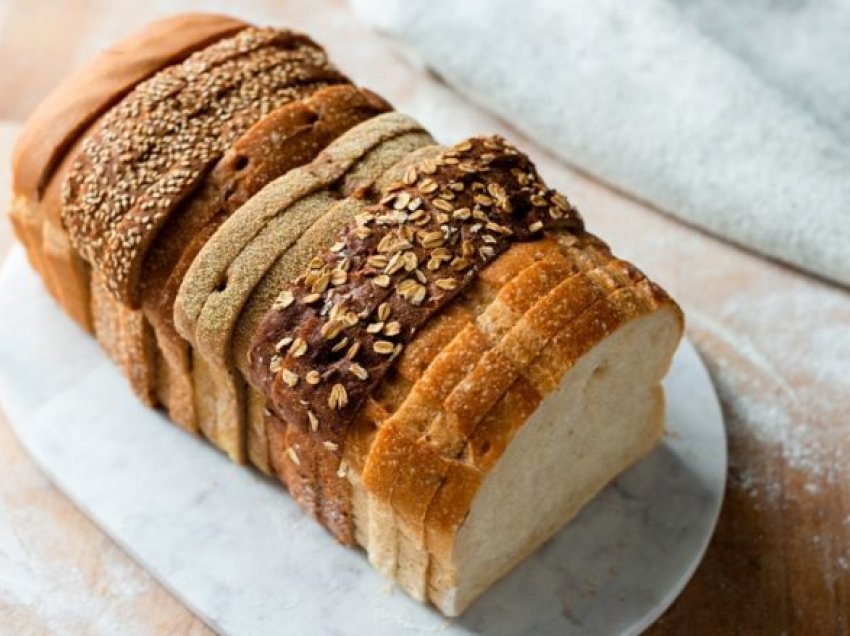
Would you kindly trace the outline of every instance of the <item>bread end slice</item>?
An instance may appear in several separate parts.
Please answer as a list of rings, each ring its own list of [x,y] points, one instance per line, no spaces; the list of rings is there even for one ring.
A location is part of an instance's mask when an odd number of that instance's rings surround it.
[[[512,440],[477,488],[467,486],[475,481],[477,470],[458,461],[457,471],[469,479],[456,479],[457,489],[444,489],[429,522],[429,598],[447,617],[461,614],[478,596],[548,540],[609,482],[656,447],[664,431],[664,394],[661,384],[682,333],[682,314],[673,303],[664,303],[652,312],[629,321],[588,351],[565,373],[557,389],[549,394]]]

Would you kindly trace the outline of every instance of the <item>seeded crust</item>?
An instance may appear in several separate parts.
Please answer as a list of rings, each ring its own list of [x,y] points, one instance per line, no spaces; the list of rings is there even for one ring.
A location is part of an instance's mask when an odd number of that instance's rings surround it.
[[[125,38],[96,56],[93,60],[60,83],[41,103],[28,119],[19,136],[13,152],[13,203],[10,210],[10,218],[34,268],[42,275],[46,287],[57,299],[67,314],[85,330],[92,331],[89,267],[72,249],[61,221],[61,203],[58,184],[64,179],[63,167],[75,144],[101,115],[137,84],[165,66],[176,62],[216,40],[233,34],[248,25],[232,18],[211,14],[184,14],[153,22],[141,31]]]
[[[196,377],[195,392],[213,390],[219,397],[219,410],[209,413],[199,422],[204,433],[220,448],[239,461],[245,460],[244,419],[244,380],[234,372],[230,346],[230,337],[246,300],[265,272],[336,200],[365,182],[345,179],[369,151],[396,138],[412,135],[428,144],[431,140],[412,119],[393,113],[387,113],[360,124],[340,137],[307,166],[294,170],[266,186],[224,223],[202,249],[184,278],[175,303],[175,322],[180,334],[195,345],[194,357],[204,357],[207,373]],[[216,383],[211,386],[205,383],[210,378]],[[337,195],[331,187],[342,189]],[[267,227],[276,225],[277,233]]]
[[[122,302],[136,308],[138,300],[138,280],[145,254],[163,225],[231,144],[253,124],[279,106],[298,97],[300,85],[312,84],[316,87],[346,81],[328,62],[323,50],[305,36],[288,31],[249,27],[190,56],[185,62],[171,66],[139,85],[106,115],[75,158],[63,192],[65,222],[75,247],[91,264],[102,272],[108,287]]]
[[[230,215],[267,183],[294,168],[310,161],[325,146],[348,128],[389,109],[389,105],[374,94],[348,85],[336,85],[313,92],[313,84],[298,88],[307,95],[303,99],[278,108],[255,124],[228,149],[194,194],[166,222],[145,258],[141,280],[141,302],[146,317],[153,327],[171,379],[171,388],[168,408],[171,418],[190,430],[197,430],[191,374],[189,345],[176,331],[173,321],[173,306],[182,279],[205,242]]]
[[[281,256],[256,287],[241,314],[234,334],[232,347],[237,365],[243,375],[247,374],[249,348],[252,334],[274,300],[281,286],[292,281],[314,255],[330,247],[341,229],[350,223],[354,215],[380,199],[387,186],[395,182],[412,166],[423,160],[437,156],[442,150],[439,146],[429,145],[405,154],[410,148],[429,141],[418,134],[401,136],[383,143],[365,155],[357,167],[358,180],[347,179],[351,183],[367,184],[371,174],[381,174],[371,185],[359,187],[357,197],[345,199],[334,205],[320,218]],[[297,460],[297,469],[292,465],[289,472],[300,481],[292,490],[305,490],[313,495],[308,510],[341,542],[347,545],[355,544],[350,484],[346,479],[345,468],[340,463],[336,445],[275,418],[274,425],[267,429],[252,422],[249,426],[249,447],[262,448],[261,444],[252,443],[251,435],[263,435],[276,441],[265,446],[286,449],[287,456],[275,458],[274,464],[282,466]],[[402,158],[385,172],[385,167],[401,154]],[[252,461],[262,465],[266,459],[252,457]],[[249,393],[256,390],[249,386]]]
[[[240,313],[232,337],[232,347],[237,368],[247,377],[249,370],[249,352],[252,338],[263,317],[273,303],[282,288],[296,279],[305,269],[314,257],[332,246],[336,237],[366,208],[380,200],[387,187],[398,181],[409,168],[425,160],[434,159],[445,149],[440,146],[431,144],[431,138],[418,132],[399,136],[383,143],[365,154],[346,178],[347,189],[358,183],[353,195],[335,203],[304,232],[274,263],[251,292]]]

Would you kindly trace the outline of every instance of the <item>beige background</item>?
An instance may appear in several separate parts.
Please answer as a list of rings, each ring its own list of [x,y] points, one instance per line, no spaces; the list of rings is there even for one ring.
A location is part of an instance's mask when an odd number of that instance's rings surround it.
[[[688,317],[688,332],[704,356],[722,399],[729,433],[731,471],[719,527],[705,561],[683,595],[651,632],[656,634],[771,633],[841,634],[850,632],[850,293],[727,245],[679,223],[551,158],[509,127],[459,99],[426,72],[407,65],[383,41],[357,23],[343,2],[259,0],[236,4],[240,15],[263,23],[301,27],[325,44],[344,71],[416,116],[446,141],[477,132],[500,131],[538,160],[543,175],[578,205],[590,226],[623,255],[633,259],[681,302]],[[48,482],[23,452],[0,413],[0,633],[207,633],[205,626],[108,539]],[[128,0],[8,0],[0,5],[0,120],[0,165],[8,166],[8,153],[18,124],[58,79],[100,47],[155,15],[206,6],[222,10],[223,2],[132,2]],[[0,262],[7,254],[12,237],[8,223],[0,219]],[[0,169],[0,189],[8,193],[8,171]]]

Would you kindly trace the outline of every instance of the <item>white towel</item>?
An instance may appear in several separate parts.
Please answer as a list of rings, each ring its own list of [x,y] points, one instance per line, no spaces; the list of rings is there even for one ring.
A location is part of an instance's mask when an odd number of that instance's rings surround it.
[[[513,122],[515,126],[564,159],[670,213],[738,243],[850,286],[850,4],[841,0],[641,0],[526,0],[353,0],[360,15],[401,44],[474,101]]]

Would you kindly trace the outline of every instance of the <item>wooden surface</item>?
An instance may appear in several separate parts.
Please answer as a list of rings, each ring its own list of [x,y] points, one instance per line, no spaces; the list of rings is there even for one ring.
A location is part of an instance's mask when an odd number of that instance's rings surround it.
[[[502,132],[535,158],[548,181],[569,195],[584,213],[589,226],[668,289],[682,303],[688,317],[688,332],[703,354],[722,399],[729,434],[730,472],[722,518],[705,560],[679,600],[650,631],[655,634],[850,634],[850,293],[745,252],[682,225],[551,158],[506,125],[456,97],[425,71],[409,66],[382,41],[357,23],[343,2],[282,3],[277,0],[260,0],[240,8],[243,17],[266,23],[301,26],[327,47],[344,71],[415,116],[447,142],[475,132]],[[0,633],[206,633],[206,628],[56,491],[30,462],[0,417]],[[5,166],[15,125],[62,75],[101,46],[158,13],[206,7],[223,11],[224,4],[173,0],[165,5],[117,0],[9,0],[0,7],[0,118],[13,122],[0,127],[0,158]],[[0,261],[8,250],[11,232],[6,222],[0,224]],[[0,189],[8,193],[8,171],[1,170]]]

